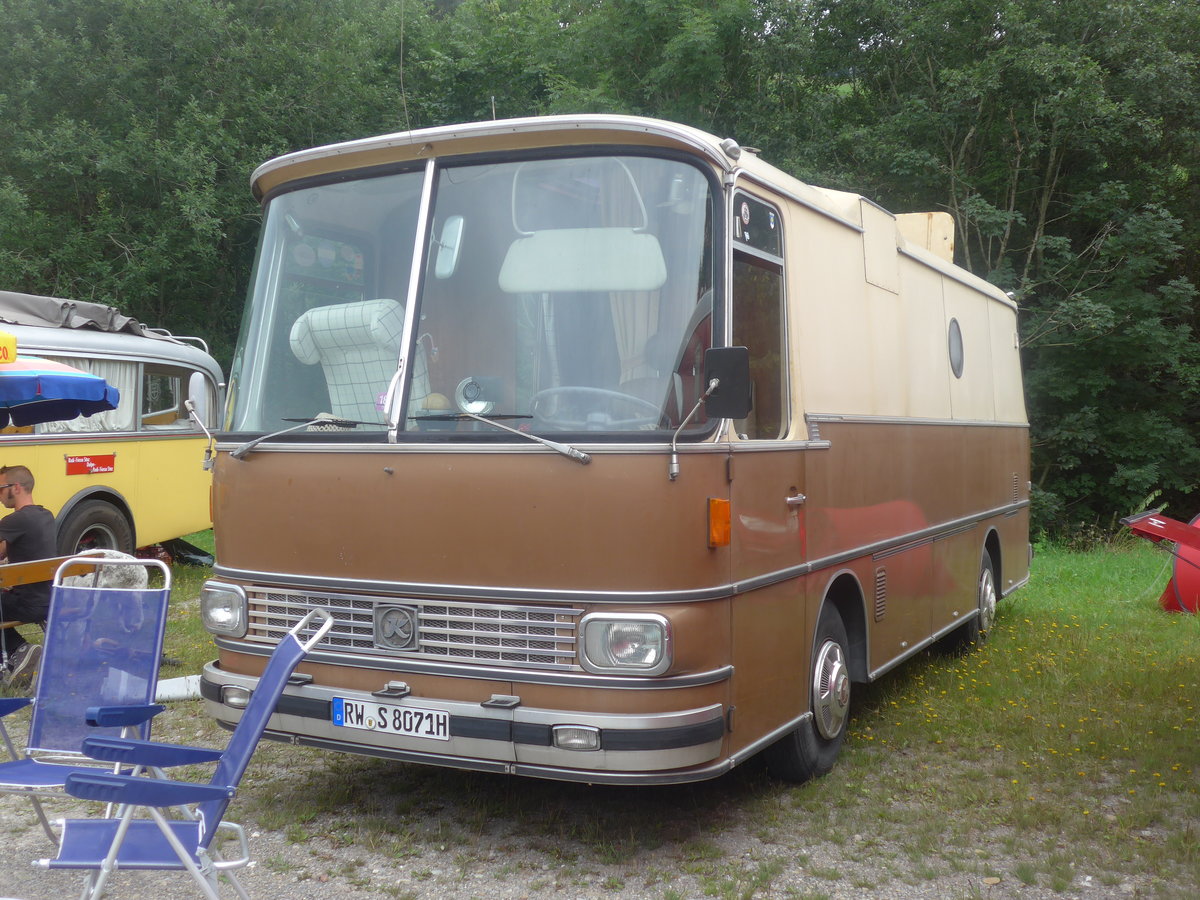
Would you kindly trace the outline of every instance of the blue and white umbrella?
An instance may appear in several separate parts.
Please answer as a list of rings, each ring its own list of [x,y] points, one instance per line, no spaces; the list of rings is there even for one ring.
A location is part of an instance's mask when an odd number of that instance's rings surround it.
[[[120,394],[102,378],[54,361],[30,357],[18,356],[7,362],[0,362],[0,428],[10,425],[25,426],[54,421],[64,421],[116,408]]]

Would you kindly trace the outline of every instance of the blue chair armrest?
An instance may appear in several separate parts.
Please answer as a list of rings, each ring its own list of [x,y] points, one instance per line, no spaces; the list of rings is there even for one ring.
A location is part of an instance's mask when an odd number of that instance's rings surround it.
[[[81,749],[87,755],[96,760],[138,766],[169,767],[216,761],[222,756],[223,751],[133,739],[115,738],[94,736],[84,739]]]
[[[30,705],[32,701],[30,698],[0,698],[0,717],[6,716],[11,713]]]
[[[159,714],[165,710],[165,706],[154,704],[147,705],[115,706],[104,706],[88,707],[86,713],[87,725],[102,727],[127,727],[140,724]]]
[[[235,790],[231,787],[100,773],[72,773],[66,777],[65,786],[67,793],[78,798],[112,803],[159,807],[168,807],[231,798]]]

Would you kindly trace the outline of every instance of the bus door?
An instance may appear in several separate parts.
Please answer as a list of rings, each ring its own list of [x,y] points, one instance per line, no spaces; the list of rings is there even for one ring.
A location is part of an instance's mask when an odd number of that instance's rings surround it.
[[[735,599],[733,629],[737,716],[736,731],[760,734],[778,723],[782,711],[794,716],[807,708],[808,699],[799,673],[806,671],[810,641],[803,592],[797,569],[805,561],[804,451],[785,439],[789,432],[788,356],[781,223],[777,208],[739,191],[734,197],[731,318],[733,345],[749,349],[753,407],[748,416],[733,423],[736,438],[731,442],[730,491],[732,576],[739,593]]]

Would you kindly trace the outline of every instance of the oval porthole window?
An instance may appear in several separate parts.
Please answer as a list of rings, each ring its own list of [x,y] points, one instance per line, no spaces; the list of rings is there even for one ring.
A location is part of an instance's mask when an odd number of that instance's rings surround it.
[[[952,372],[956,378],[961,378],[964,370],[964,348],[961,330],[957,319],[951,318],[949,325],[949,356]]]

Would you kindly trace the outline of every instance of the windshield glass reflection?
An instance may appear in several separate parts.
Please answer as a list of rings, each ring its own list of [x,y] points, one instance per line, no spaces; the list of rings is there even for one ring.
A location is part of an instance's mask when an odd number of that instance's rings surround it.
[[[405,322],[423,170],[306,188],[281,195],[270,202],[250,302],[231,382],[231,430],[275,431],[297,421],[305,432],[384,432],[389,386],[402,358],[409,369],[399,430],[414,437],[426,434],[454,440],[501,433],[471,416],[493,417],[525,433],[582,433],[595,438],[669,433],[679,426],[701,392],[703,351],[712,344],[712,197],[703,172],[679,161],[637,156],[594,156],[447,167],[437,173],[419,296],[413,321]],[[704,429],[702,414],[688,428]]]

